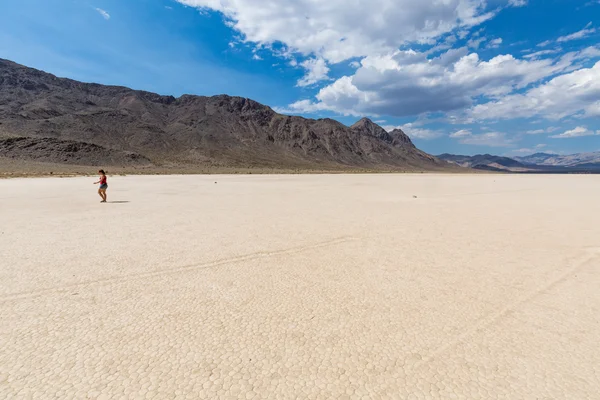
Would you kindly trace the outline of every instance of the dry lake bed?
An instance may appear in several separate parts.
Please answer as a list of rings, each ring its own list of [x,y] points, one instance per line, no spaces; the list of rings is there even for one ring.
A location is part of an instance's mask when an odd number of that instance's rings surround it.
[[[108,204],[100,204],[93,178],[0,179],[0,398],[67,399],[185,399],[598,399],[600,376],[600,175],[406,175],[152,176],[109,177]]]

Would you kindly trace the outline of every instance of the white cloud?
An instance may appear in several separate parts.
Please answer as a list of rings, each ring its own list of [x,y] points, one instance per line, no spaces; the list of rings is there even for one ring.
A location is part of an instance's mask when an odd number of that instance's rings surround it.
[[[560,49],[554,49],[550,50],[545,50],[539,51],[525,55],[524,54],[523,58],[530,59],[538,59],[544,56],[558,53],[562,50]]]
[[[468,47],[471,48],[475,49],[479,49],[479,48],[483,42],[484,42],[488,39],[485,37],[480,37],[476,38],[471,38],[467,43]]]
[[[472,136],[472,135],[471,131],[467,130],[460,130],[451,134],[450,135],[451,138],[459,138]]]
[[[274,2],[251,0],[176,0],[183,4],[204,10],[208,9],[220,12],[229,20],[232,28],[241,33],[246,41],[264,45],[281,43],[292,51],[301,53],[306,56],[314,55],[334,64],[353,57],[360,57],[394,51],[403,44],[414,42],[429,43],[436,38],[457,28],[475,26],[493,17],[494,13],[486,11],[486,0],[356,0],[350,4],[344,0],[315,1],[311,0],[282,0]]]
[[[521,149],[512,150],[511,153],[524,154],[530,154],[535,153],[535,151],[534,149],[526,148],[519,148]]]
[[[409,123],[396,127],[392,127],[388,126],[384,128],[389,131],[398,128],[408,135],[411,139],[421,139],[428,140],[437,138],[443,136],[444,134],[442,131],[438,130],[423,128],[417,126],[413,123]]]
[[[302,87],[312,85],[322,80],[328,79],[329,68],[326,63],[324,59],[320,58],[312,58],[306,60],[300,64],[306,71],[305,76],[299,80],[297,84]]]
[[[356,114],[377,114],[395,116],[411,116],[429,112],[445,112],[462,109],[471,105],[477,96],[484,96],[490,98],[498,98],[550,76],[564,71],[572,66],[573,56],[558,60],[519,60],[510,55],[500,55],[488,61],[481,60],[476,53],[469,54],[466,48],[450,50],[436,58],[430,59],[424,54],[411,50],[399,50],[383,55],[365,57],[361,62],[361,66],[353,76],[345,76],[320,90],[313,102],[302,102],[306,107],[305,112],[312,110],[329,110],[347,114],[351,110]]]
[[[503,39],[499,38],[489,41],[488,48],[497,48],[503,43]]]
[[[571,41],[576,40],[582,39],[595,33],[598,30],[594,28],[589,28],[593,25],[591,22],[586,25],[584,29],[581,30],[568,35],[562,36],[555,40],[558,43],[563,43]],[[543,42],[542,42],[537,45],[539,47],[546,47],[555,42],[552,40],[548,40]],[[548,52],[543,54],[549,54]],[[539,52],[542,53],[544,52]]]
[[[526,5],[527,5],[528,1],[526,0],[509,0],[509,5],[510,5],[514,7],[522,7]]]
[[[559,128],[552,126],[551,126],[544,129],[540,129],[530,130],[526,131],[525,134],[532,135],[536,135],[546,133],[551,133],[555,131],[559,130]]]
[[[275,107],[273,108],[276,112],[284,114],[303,114],[319,112],[328,110],[322,105],[317,103],[313,103],[309,100],[300,100],[293,103],[286,107]],[[351,109],[347,111],[340,111],[341,114],[355,116],[360,116],[360,114],[352,112]]]
[[[580,126],[570,130],[569,130],[561,134],[550,136],[552,138],[560,138],[558,139],[566,138],[570,138],[587,136],[600,135],[600,130],[595,132],[586,128],[587,127]]]
[[[109,20],[110,18],[110,14],[106,11],[100,8],[95,8],[95,9],[104,19]]]
[[[545,144],[538,144],[534,147],[537,149],[539,149],[547,147],[547,145]]]
[[[590,29],[584,29],[574,33],[564,36],[559,37],[557,40],[558,43],[561,43],[584,38],[596,32],[596,28],[592,28]]]
[[[505,133],[499,132],[488,132],[480,134],[473,134],[469,131],[463,130],[451,134],[450,137],[457,139],[462,144],[479,146],[500,147],[511,147],[515,141],[514,139],[508,137]]]
[[[298,113],[331,111],[346,115],[371,115],[412,116],[430,112],[446,112],[467,109],[482,101],[491,106],[502,99],[555,76],[578,68],[573,55],[559,59],[539,58],[545,54],[539,53],[520,59],[509,54],[483,59],[466,47],[452,49],[459,37],[467,40],[473,49],[482,45],[495,49],[502,44],[502,38],[488,39],[475,27],[488,20],[506,6],[521,7],[528,3],[524,0],[358,0],[349,3],[344,0],[281,0],[275,1],[241,0],[176,0],[185,5],[221,13],[242,42],[286,58],[290,65],[305,68],[305,74],[296,84],[302,87],[314,85],[329,79],[331,65],[347,61],[354,70],[321,88],[314,98],[300,100],[281,110]],[[589,103],[586,107],[587,114],[600,113],[600,104]],[[429,45],[429,50],[420,51],[406,50],[416,43]],[[455,121],[473,119],[478,113],[473,110],[472,115],[453,116]],[[574,39],[576,34],[586,36],[586,32],[567,35]]]
[[[596,101],[589,104],[585,107],[585,114],[586,116],[595,117],[600,117],[600,101]]]
[[[465,39],[469,34],[471,32],[467,29],[461,29],[457,34],[457,36],[461,39]]]
[[[469,115],[479,120],[492,119],[503,119],[524,118],[538,116],[555,120],[580,113],[587,117],[600,116],[600,62],[597,62],[592,68],[584,68],[558,76],[546,83],[533,88],[522,94],[512,94],[495,101],[477,105],[470,110]]]

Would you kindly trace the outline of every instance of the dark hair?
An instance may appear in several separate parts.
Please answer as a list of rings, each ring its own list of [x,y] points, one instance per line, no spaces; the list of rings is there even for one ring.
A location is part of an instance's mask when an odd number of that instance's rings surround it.
[[[98,171],[100,173],[104,175],[105,175],[105,171],[102,169]]]

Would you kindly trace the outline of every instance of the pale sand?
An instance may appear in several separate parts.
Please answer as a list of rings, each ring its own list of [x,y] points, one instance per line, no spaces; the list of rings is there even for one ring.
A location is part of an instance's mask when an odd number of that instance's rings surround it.
[[[600,176],[408,175],[312,176],[189,176],[109,177],[109,200],[123,203],[100,204],[91,178],[53,178],[0,180],[0,398],[120,398],[345,399],[599,399],[600,383]]]

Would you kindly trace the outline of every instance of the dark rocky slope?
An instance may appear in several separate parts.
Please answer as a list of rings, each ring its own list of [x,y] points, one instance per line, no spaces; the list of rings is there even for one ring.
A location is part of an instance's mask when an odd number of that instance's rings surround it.
[[[249,99],[222,95],[211,97],[185,95],[178,98],[121,87],[87,83],[66,79],[0,59],[0,138],[23,137],[38,146],[34,153],[30,147],[3,144],[3,154],[17,158],[38,157],[43,153],[56,162],[74,162],[91,165],[125,165],[132,163],[209,166],[326,169],[425,170],[441,170],[457,168],[415,148],[409,137],[400,130],[388,132],[366,118],[349,127],[331,119],[316,120],[278,114],[270,108]],[[67,155],[75,142],[82,143],[76,157]]]

